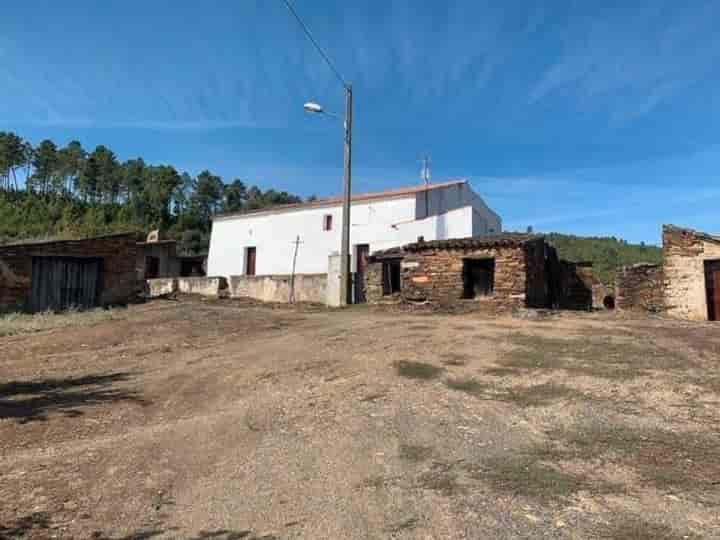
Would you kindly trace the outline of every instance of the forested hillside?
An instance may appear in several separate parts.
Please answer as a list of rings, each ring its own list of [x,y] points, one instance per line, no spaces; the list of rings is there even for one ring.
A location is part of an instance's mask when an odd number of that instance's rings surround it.
[[[48,139],[35,147],[14,133],[0,132],[0,243],[27,238],[58,237],[72,238],[109,232],[160,229],[170,236],[182,241],[182,251],[201,252],[207,247],[211,214],[220,211],[237,211],[261,208],[269,205],[298,202],[301,198],[284,192],[264,191],[256,186],[246,186],[239,178],[228,182],[207,170],[195,176],[179,172],[171,165],[148,165],[141,157],[120,162],[110,148],[100,145],[91,151],[84,149],[76,140],[61,148]]]
[[[573,261],[589,261],[593,262],[594,273],[604,284],[614,285],[614,273],[617,267],[641,262],[654,263],[662,263],[662,251],[659,247],[641,244],[631,244],[624,240],[613,237],[583,237],[553,233],[544,235],[548,242],[556,247],[561,258]]]

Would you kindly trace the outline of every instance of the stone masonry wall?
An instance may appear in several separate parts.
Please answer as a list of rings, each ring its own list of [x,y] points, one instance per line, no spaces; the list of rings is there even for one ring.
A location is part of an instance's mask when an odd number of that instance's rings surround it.
[[[121,234],[87,239],[24,244],[0,245],[0,309],[23,309],[30,295],[32,274],[32,257],[37,256],[52,256],[101,258],[103,262],[101,300],[101,305],[123,304],[132,300],[137,294],[139,285],[135,273],[136,251],[136,238],[134,234]]]
[[[418,301],[426,300],[435,305],[446,306],[463,302],[476,302],[479,307],[495,310],[524,307],[526,303],[527,281],[527,262],[524,247],[497,247],[462,249],[430,249],[407,253],[401,266],[402,296],[403,300]],[[470,300],[462,300],[463,292],[463,258],[495,258],[494,294]]]
[[[708,314],[704,265],[704,261],[720,259],[720,241],[696,231],[665,225],[663,230],[664,283],[665,293],[665,305],[668,314],[674,317],[693,320],[707,320]]]
[[[655,264],[637,264],[618,269],[616,273],[616,281],[615,304],[617,309],[630,311],[659,312],[663,310],[664,304],[663,288],[664,284],[662,266]]]

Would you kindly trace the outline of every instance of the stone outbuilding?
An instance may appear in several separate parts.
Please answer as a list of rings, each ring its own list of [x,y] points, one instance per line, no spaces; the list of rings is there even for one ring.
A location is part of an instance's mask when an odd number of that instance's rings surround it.
[[[445,307],[462,305],[467,308],[497,311],[527,307],[536,308],[569,307],[580,309],[591,309],[592,293],[573,264],[560,261],[554,248],[548,245],[542,236],[513,233],[505,233],[493,236],[431,241],[419,241],[402,247],[374,253],[369,257],[364,276],[366,298],[369,303],[420,302]]]
[[[71,307],[87,308],[128,303],[134,299],[139,291],[135,267],[137,247],[135,234],[115,234],[78,240],[44,241],[28,242],[0,245],[0,311],[13,311],[20,310],[32,312],[48,310],[62,310]]]
[[[720,320],[720,237],[697,231],[672,225],[663,225],[663,265],[641,264],[618,269],[616,276],[616,288],[617,308],[625,310],[652,312],[662,312],[672,317],[689,320]]]
[[[663,256],[664,302],[668,315],[679,318],[694,320],[720,320],[720,237],[692,230],[666,225],[663,229]]]

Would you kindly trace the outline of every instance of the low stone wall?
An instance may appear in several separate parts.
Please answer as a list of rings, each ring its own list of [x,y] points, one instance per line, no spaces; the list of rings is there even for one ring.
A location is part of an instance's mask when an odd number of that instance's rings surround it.
[[[147,295],[151,298],[155,298],[171,294],[177,292],[178,288],[177,278],[156,278],[146,280],[147,284]]]
[[[33,257],[51,257],[96,258],[102,260],[102,280],[100,292],[100,304],[105,305],[124,304],[134,300],[141,287],[141,283],[137,281],[135,271],[136,254],[137,250],[135,234],[115,234],[105,236],[74,240],[47,241],[0,245],[0,310],[24,309],[28,303],[32,286],[32,275]]]
[[[638,264],[619,268],[616,275],[616,282],[615,305],[617,309],[629,311],[658,312],[662,311],[664,307],[664,299],[663,289],[664,283],[662,266],[655,264]]]
[[[192,294],[214,298],[226,296],[228,291],[228,285],[227,280],[223,277],[189,277],[185,278],[159,278],[146,280],[148,285],[147,289],[147,293],[150,298],[155,298],[173,293]]]
[[[177,278],[178,292],[185,294],[194,294],[204,296],[217,298],[226,295],[228,287],[227,279],[223,277],[184,277],[182,278]]]
[[[278,275],[250,276],[229,276],[229,295],[234,298],[251,298],[266,302],[289,303],[291,291],[291,275]],[[299,274],[294,276],[294,301],[299,302],[326,303],[327,297],[327,274]]]

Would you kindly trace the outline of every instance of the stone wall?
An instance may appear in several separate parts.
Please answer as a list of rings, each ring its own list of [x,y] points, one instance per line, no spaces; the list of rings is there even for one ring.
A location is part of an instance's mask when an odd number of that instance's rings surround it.
[[[663,311],[664,301],[663,289],[664,283],[662,266],[655,264],[637,264],[617,269],[616,277],[615,305],[617,309],[629,311],[658,312]]]
[[[138,243],[136,263],[136,270],[138,279],[143,280],[146,275],[146,257],[156,257],[159,261],[157,278],[176,277],[180,275],[180,262],[176,252],[176,241],[161,241],[154,243]]]
[[[440,306],[448,306],[462,302],[467,303],[474,302],[479,309],[498,310],[525,307],[527,295],[527,279],[528,263],[523,246],[500,246],[495,247],[464,249],[430,249],[407,253],[403,260],[401,268],[401,295],[404,301],[425,301]],[[463,279],[463,259],[495,258],[495,265],[493,294],[463,301],[464,286]]]
[[[103,305],[125,304],[134,299],[141,288],[135,274],[136,252],[136,238],[134,234],[118,234],[88,239],[29,243],[21,244],[0,245],[0,310],[24,309],[29,299],[32,285],[32,263],[33,257],[41,256],[45,257],[54,256],[102,259],[102,284],[99,302]]]
[[[665,306],[669,315],[679,318],[694,320],[708,320],[708,312],[704,260],[720,260],[720,238],[688,229],[665,225],[663,231],[664,280],[665,296]]]
[[[252,276],[243,275],[229,277],[229,292],[231,297],[236,298],[242,297],[251,298],[267,302],[287,303],[290,297],[291,289],[291,275],[278,275]],[[296,274],[294,285],[295,302],[326,303],[327,297],[327,274]]]
[[[146,280],[147,284],[147,293],[150,298],[155,298],[175,293],[198,295],[213,298],[225,297],[229,295],[228,286],[228,281],[223,277],[181,277],[179,278],[159,278]]]

